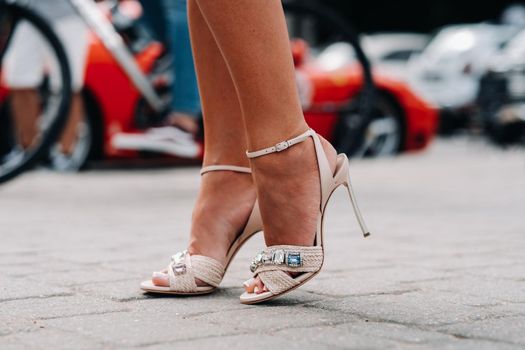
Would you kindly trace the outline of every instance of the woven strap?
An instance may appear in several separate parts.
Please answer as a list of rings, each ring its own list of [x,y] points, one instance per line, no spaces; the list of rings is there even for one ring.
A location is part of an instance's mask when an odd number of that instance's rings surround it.
[[[207,166],[202,168],[199,175],[203,175],[209,172],[220,171],[231,171],[241,173],[251,173],[251,169],[247,167],[236,166],[230,165],[210,165],[212,166]]]
[[[218,287],[223,277],[225,272],[225,268],[221,263],[214,259],[205,256],[197,255],[192,255],[191,258],[194,276],[198,279],[204,282],[213,287]]]
[[[171,291],[184,292],[192,292],[197,291],[196,278],[214,287],[218,287],[222,279],[225,270],[221,263],[214,259],[205,256],[197,255],[192,256],[186,251],[175,254],[167,269],[169,278],[170,288]]]
[[[324,256],[322,247],[318,246],[310,247],[283,245],[267,247],[263,252],[259,253],[252,263],[254,277],[259,276],[261,280],[270,292],[274,294],[278,294],[300,284],[286,272],[295,273],[308,273],[319,271],[322,265]]]
[[[278,143],[274,146],[266,148],[261,150],[250,152],[247,151],[246,154],[248,158],[255,158],[276,152],[280,152],[285,150],[294,145],[305,141],[308,137],[312,137],[315,133],[312,129],[308,129],[307,131],[300,135],[292,139]]]

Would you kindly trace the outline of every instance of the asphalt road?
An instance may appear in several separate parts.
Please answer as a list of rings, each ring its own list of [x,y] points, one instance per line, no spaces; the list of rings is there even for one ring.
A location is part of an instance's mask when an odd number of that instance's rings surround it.
[[[352,163],[353,183],[372,234],[369,239],[362,239],[343,191],[336,194],[327,222],[327,260],[323,272],[304,287],[276,301],[260,306],[244,306],[238,303],[241,282],[249,276],[249,260],[263,244],[259,236],[244,247],[234,262],[219,291],[209,296],[161,298],[144,295],[137,285],[154,270],[166,265],[171,254],[185,247],[191,209],[199,183],[198,168],[90,171],[77,175],[36,171],[0,188],[0,349],[119,349],[124,348],[303,349],[345,348],[364,349],[525,349],[525,149],[500,150],[477,140],[462,137],[437,141],[426,151],[393,159],[361,160]]]

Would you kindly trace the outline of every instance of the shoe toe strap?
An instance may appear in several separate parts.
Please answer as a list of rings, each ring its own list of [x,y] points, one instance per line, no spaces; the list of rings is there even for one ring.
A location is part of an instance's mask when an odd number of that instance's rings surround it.
[[[279,294],[296,286],[300,283],[295,279],[285,272],[281,270],[275,270],[271,271],[261,271],[258,275],[265,286],[271,293],[275,294]]]
[[[278,294],[295,286],[300,283],[288,273],[310,273],[319,271],[322,265],[324,256],[322,247],[318,246],[310,247],[281,245],[279,246],[272,246],[267,248],[256,256],[251,267],[254,277],[259,276],[269,291],[274,294]]]
[[[183,251],[174,255],[167,269],[169,278],[170,288],[171,291],[184,292],[192,292],[197,291],[197,285],[194,279],[198,279],[213,287],[218,287],[224,274],[224,268],[221,263],[214,259],[205,256],[195,255],[191,256],[187,251]]]

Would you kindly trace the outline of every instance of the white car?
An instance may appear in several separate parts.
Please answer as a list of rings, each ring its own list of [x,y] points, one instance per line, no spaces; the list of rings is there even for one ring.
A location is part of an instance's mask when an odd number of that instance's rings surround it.
[[[478,92],[480,78],[486,71],[492,59],[509,40],[518,32],[520,28],[513,26],[482,23],[478,24],[450,26],[440,30],[422,53],[410,60],[408,67],[410,85],[424,97],[444,110],[458,110],[470,107],[474,102]]]
[[[411,33],[391,32],[393,33],[379,33],[366,35],[362,37],[361,42],[363,49],[370,60],[374,68],[380,69],[386,73],[394,75],[398,78],[406,79],[406,69],[409,59],[414,55],[420,54],[427,45],[430,40],[430,35]]]
[[[402,79],[406,78],[406,65],[412,55],[421,53],[427,44],[430,38],[428,35],[412,33],[401,33],[393,32],[391,33],[382,33],[363,35],[361,39],[361,44],[364,51],[371,63],[374,69],[378,69]],[[336,70],[344,66],[356,61],[355,52],[353,48],[349,43],[343,42],[337,42],[326,47],[319,55],[318,60],[322,67],[328,70]]]

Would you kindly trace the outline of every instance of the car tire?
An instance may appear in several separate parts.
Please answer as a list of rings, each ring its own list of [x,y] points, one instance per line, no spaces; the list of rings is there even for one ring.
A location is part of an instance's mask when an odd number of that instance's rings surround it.
[[[398,154],[402,149],[404,137],[404,121],[403,112],[393,97],[385,93],[379,92],[376,97],[376,103],[370,118],[367,121],[358,113],[357,100],[350,107],[340,111],[339,118],[334,135],[335,145],[339,152],[345,153],[350,157],[373,157],[392,156]]]

